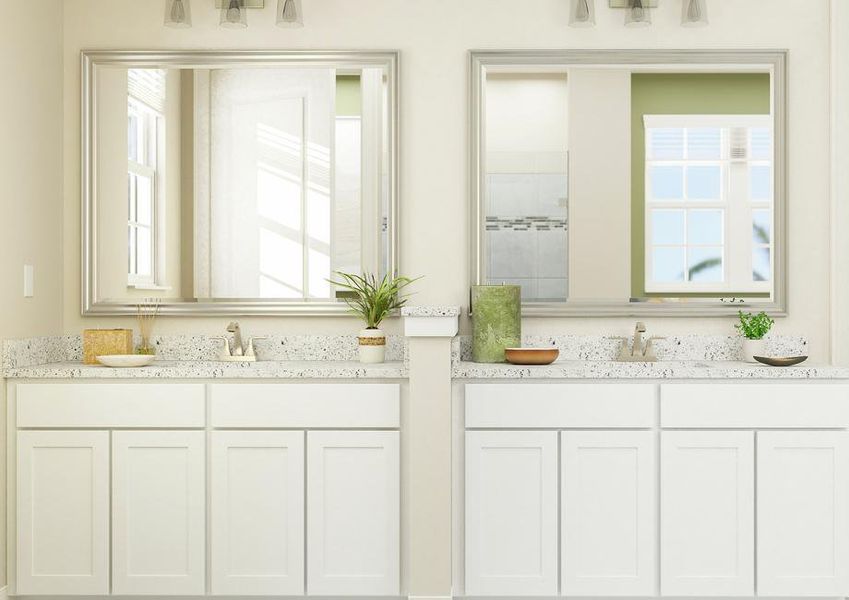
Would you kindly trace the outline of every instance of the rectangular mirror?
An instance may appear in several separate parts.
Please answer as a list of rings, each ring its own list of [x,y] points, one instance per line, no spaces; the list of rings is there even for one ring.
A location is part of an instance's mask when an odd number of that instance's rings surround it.
[[[785,167],[785,52],[754,51],[484,51],[471,53],[473,284],[516,284],[522,287],[524,315],[720,315],[755,309],[782,315],[786,311]]]
[[[397,264],[398,149],[398,54],[393,52],[86,52],[83,56],[83,195],[84,231],[83,314],[128,314],[142,298],[161,298],[163,313],[232,314],[324,314],[344,311],[343,293],[328,282],[336,271],[383,274],[395,272]]]

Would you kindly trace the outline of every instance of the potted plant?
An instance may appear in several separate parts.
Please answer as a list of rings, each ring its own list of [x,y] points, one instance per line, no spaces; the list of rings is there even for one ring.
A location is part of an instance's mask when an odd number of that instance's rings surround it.
[[[742,342],[743,350],[743,359],[748,362],[756,362],[753,357],[756,356],[765,356],[765,342],[764,338],[773,326],[774,322],[765,312],[761,312],[756,315],[739,311],[739,317],[740,323],[735,326],[743,338]]]
[[[384,318],[393,311],[405,305],[407,299],[401,291],[416,280],[405,277],[385,275],[380,281],[374,274],[357,275],[341,272],[336,273],[342,280],[329,282],[349,292],[344,299],[353,312],[365,321],[366,328],[358,334],[360,363],[382,363],[385,359],[386,336],[379,327]]]

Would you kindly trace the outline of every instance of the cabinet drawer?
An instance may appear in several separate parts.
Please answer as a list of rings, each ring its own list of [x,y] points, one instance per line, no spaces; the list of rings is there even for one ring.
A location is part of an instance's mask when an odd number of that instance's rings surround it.
[[[211,389],[211,421],[214,428],[398,428],[400,424],[400,386],[396,384],[212,384]]]
[[[667,428],[841,428],[849,426],[849,385],[808,383],[764,384],[755,382],[747,384],[667,384],[661,386],[661,426]]]
[[[649,428],[655,425],[655,403],[656,389],[653,384],[470,384],[465,386],[466,428]]]
[[[22,428],[157,428],[161,427],[190,428],[200,428],[205,426],[205,397],[203,384],[155,384],[149,383],[123,384],[20,384],[16,385],[17,427]]]

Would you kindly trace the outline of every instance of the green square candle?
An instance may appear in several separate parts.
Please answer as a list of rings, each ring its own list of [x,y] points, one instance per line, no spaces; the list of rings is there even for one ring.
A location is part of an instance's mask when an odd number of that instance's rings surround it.
[[[506,363],[505,348],[521,347],[521,287],[513,285],[500,285],[496,286],[472,286],[472,317],[473,325],[472,358],[474,362],[485,363]]]

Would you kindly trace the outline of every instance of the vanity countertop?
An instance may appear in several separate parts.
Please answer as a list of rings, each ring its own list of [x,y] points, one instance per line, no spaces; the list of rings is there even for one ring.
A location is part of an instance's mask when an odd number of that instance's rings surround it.
[[[9,379],[223,379],[400,379],[408,377],[407,365],[402,362],[388,362],[380,364],[364,364],[352,361],[321,361],[262,361],[251,363],[208,361],[158,361],[151,366],[139,368],[111,368],[98,365],[85,365],[80,362],[63,362],[7,369],[3,376]]]
[[[737,361],[661,361],[652,363],[605,361],[566,360],[543,366],[523,366],[507,364],[485,364],[463,361],[453,364],[453,379],[678,379],[682,380],[695,379],[849,379],[849,368],[804,363],[791,367],[774,367]]]

